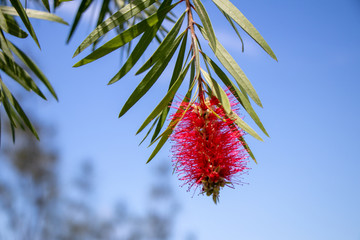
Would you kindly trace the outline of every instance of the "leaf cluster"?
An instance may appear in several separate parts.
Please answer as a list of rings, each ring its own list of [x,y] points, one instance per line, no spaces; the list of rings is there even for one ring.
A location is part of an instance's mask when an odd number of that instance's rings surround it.
[[[13,42],[8,39],[8,35],[12,35],[16,39],[22,39],[27,38],[29,34],[40,49],[40,44],[29,18],[34,18],[66,24],[67,24],[63,19],[51,13],[48,0],[42,0],[42,4],[47,11],[41,11],[33,9],[25,9],[19,0],[10,0],[11,6],[0,6],[0,95],[0,107],[3,107],[10,123],[13,139],[15,142],[15,128],[19,127],[23,129],[27,128],[33,133],[36,138],[39,138],[36,130],[19,103],[6,84],[6,80],[12,80],[18,83],[25,90],[33,92],[42,98],[46,100],[45,96],[32,76],[35,76],[47,89],[56,100],[58,99],[54,89],[47,78],[41,70],[30,57]],[[5,74],[8,78],[4,78]],[[1,124],[1,115],[0,122]]]
[[[123,116],[131,108],[145,95],[156,82],[169,64],[172,57],[176,59],[167,93],[141,125],[137,133],[141,132],[151,123],[150,127],[141,143],[152,133],[150,146],[158,142],[153,152],[149,158],[148,162],[155,156],[165,143],[181,119],[172,119],[166,128],[165,121],[168,116],[170,108],[173,104],[174,97],[187,76],[189,75],[188,91],[182,102],[195,101],[197,95],[192,92],[197,82],[199,87],[205,86],[207,95],[217,97],[226,113],[226,117],[233,119],[236,125],[257,139],[263,140],[254,130],[235,113],[231,110],[228,97],[217,81],[219,80],[231,91],[244,109],[265,135],[269,136],[258,116],[253,109],[251,101],[262,107],[260,99],[248,78],[234,59],[218,40],[212,26],[210,18],[201,0],[184,0],[173,2],[173,0],[163,0],[156,12],[139,21],[135,20],[139,13],[144,12],[159,3],[155,0],[134,0],[127,4],[96,27],[80,45],[73,56],[76,56],[111,30],[117,27],[122,29],[123,23],[132,19],[137,23],[127,27],[121,31],[113,38],[76,63],[73,67],[78,67],[100,59],[109,53],[121,48],[139,37],[136,45],[132,50],[127,60],[108,83],[113,84],[125,76],[136,64],[160,30],[164,20],[175,7],[185,6],[181,3],[186,3],[186,9],[178,18],[151,56],[137,71],[136,75],[146,72],[142,80],[129,97],[120,112],[119,117]],[[273,58],[277,60],[276,56],[261,35],[239,10],[228,0],[211,0],[225,17],[243,44],[242,39],[237,28],[239,26]],[[220,63],[220,66],[202,50],[198,36],[195,31],[199,32],[208,43],[214,55]],[[256,161],[254,155],[245,141],[241,136],[240,140],[252,158]],[[195,23],[192,16],[192,9],[196,12],[201,22]],[[207,70],[206,72],[201,66],[201,57]],[[184,24],[184,20],[187,16],[188,24]],[[185,113],[188,109],[181,109]],[[176,51],[178,56],[174,57]],[[198,88],[195,92],[201,91]]]
[[[123,116],[129,110],[149,91],[169,65],[172,59],[176,59],[166,94],[140,126],[137,134],[141,132],[151,124],[141,143],[152,134],[149,145],[157,144],[148,162],[158,153],[182,118],[172,119],[168,125],[165,124],[174,101],[175,96],[186,78],[188,78],[188,89],[182,102],[183,106],[194,101],[204,92],[209,96],[216,96],[226,113],[226,117],[232,119],[237,127],[242,129],[257,139],[262,140],[258,133],[253,129],[235,113],[231,110],[228,97],[220,85],[225,85],[235,97],[254,122],[265,135],[269,136],[258,116],[253,108],[252,103],[262,107],[260,99],[248,78],[234,59],[217,38],[208,13],[201,0],[134,0],[103,0],[97,19],[96,27],[77,48],[74,54],[74,58],[92,45],[91,53],[81,59],[73,67],[79,67],[97,60],[116,50],[120,50],[126,53],[127,59],[109,81],[110,85],[123,78],[138,62],[153,41],[158,41],[159,45],[146,62],[137,70],[136,75],[144,73],[144,77],[129,97],[119,113],[119,117]],[[42,11],[24,8],[19,0],[10,0],[11,6],[0,6],[0,70],[26,90],[33,92],[42,98],[47,99],[31,76],[35,75],[44,85],[56,100],[56,93],[46,77],[30,57],[7,38],[7,33],[21,39],[30,36],[40,48],[39,42],[29,18],[37,18],[67,24],[59,17],[51,13],[48,0],[42,0],[41,5],[48,11]],[[238,36],[244,51],[244,45],[238,27],[246,33],[275,60],[278,60],[272,50],[260,34],[241,12],[228,0],[211,0],[225,18]],[[5,83],[0,74],[0,103],[9,119],[13,133],[16,127],[27,128],[38,138],[36,131],[18,102]],[[82,0],[76,13],[68,36],[67,43],[71,40],[85,11],[96,4],[94,0]],[[212,51],[212,56],[202,50],[200,35],[209,45]],[[239,139],[255,161],[255,157],[243,137]],[[183,7],[184,11],[178,18],[173,13],[173,9]],[[107,34],[115,32],[115,36],[103,43]],[[164,26],[166,21],[173,23],[171,29],[167,30]],[[63,1],[55,0],[53,5],[56,9]],[[193,10],[201,21],[195,22],[193,16]],[[184,115],[188,109],[179,109]],[[215,62],[212,57],[218,58]]]

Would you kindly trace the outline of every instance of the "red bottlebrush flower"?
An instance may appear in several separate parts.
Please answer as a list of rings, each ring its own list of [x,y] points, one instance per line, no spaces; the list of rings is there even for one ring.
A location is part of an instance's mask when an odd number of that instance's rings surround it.
[[[238,129],[232,120],[226,117],[225,113],[217,98],[213,97],[202,104],[196,102],[192,103],[186,103],[179,107],[180,111],[173,115],[173,119],[182,118],[172,134],[171,139],[174,144],[172,148],[173,157],[173,161],[175,168],[180,180],[185,181],[184,185],[189,183],[189,188],[201,186],[202,192],[212,196],[215,203],[217,202],[220,189],[226,185],[232,186],[236,181],[235,177],[249,168],[246,167],[248,155],[239,139],[245,133],[240,129]],[[188,110],[184,113],[186,107]]]

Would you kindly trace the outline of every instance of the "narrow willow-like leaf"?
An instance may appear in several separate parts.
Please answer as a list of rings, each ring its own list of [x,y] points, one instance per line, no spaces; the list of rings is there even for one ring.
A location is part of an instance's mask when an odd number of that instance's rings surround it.
[[[176,50],[184,34],[182,34],[176,39],[171,47],[169,47],[168,51],[163,53],[165,54],[164,55],[162,59],[160,59],[146,75],[131,95],[125,104],[120,113],[119,116],[120,117],[126,113],[140,98],[142,98],[158,79],[168,64]]]
[[[138,130],[136,134],[140,133],[154,118],[162,112],[162,110],[166,108],[172,99],[182,83],[189,68],[191,62],[190,62],[180,75],[164,97],[151,113],[146,119],[139,129]]]
[[[38,19],[51,21],[61,23],[67,25],[69,24],[60,17],[54,14],[49,13],[47,12],[30,9],[26,9],[25,12],[29,18],[34,18]],[[14,15],[15,16],[19,16],[18,12],[14,9],[15,8],[5,6],[1,6],[0,9],[4,14]]]
[[[159,121],[160,117],[159,115],[155,120],[150,128],[147,133],[139,144],[139,146],[143,143],[150,133],[155,126],[158,121]]]
[[[12,5],[13,6],[23,22],[25,26],[34,40],[40,49],[40,45],[34,30],[24,9],[20,1],[18,0],[10,0],[10,1]],[[2,10],[4,14],[5,14],[3,10],[3,6],[2,9]]]
[[[248,79],[245,74],[234,59],[221,44],[218,40],[217,42],[217,48],[216,50],[212,49],[218,59],[222,64],[234,78],[239,86],[239,87],[244,89],[249,96],[253,99],[255,103],[262,107],[262,104],[256,92],[251,83]],[[199,28],[201,32],[205,39],[207,39],[207,36],[204,30],[200,25]]]
[[[34,73],[47,88],[56,100],[58,100],[56,93],[51,84],[47,78],[42,72],[38,66],[23,52],[17,47],[9,41],[8,42],[9,46],[12,52],[14,52],[15,55]]]
[[[157,26],[160,24],[158,24],[146,30],[135,47],[125,63],[116,75],[109,81],[108,85],[112,84],[116,82],[126,75],[133,67],[137,62],[143,54],[153,39],[155,37],[158,30]]]
[[[11,123],[10,125],[12,136],[13,143],[15,143],[15,130],[13,125]]]
[[[154,14],[148,18],[135,25],[124,31],[103,45],[81,60],[72,67],[78,67],[87,64],[96,60],[102,57],[123,46],[127,43],[131,41],[142,33],[146,30],[158,23],[159,19],[162,19],[172,8],[176,6],[176,4],[166,7]]]
[[[73,57],[77,56],[82,51],[93,43],[102,36],[114,28],[120,25],[146,8],[152,5],[156,0],[134,0],[127,5],[122,8],[107,19],[95,28],[85,39],[80,45],[75,52]]]
[[[157,145],[150,156],[146,163],[149,163],[157,154],[161,149],[168,139],[171,134],[173,130],[174,129],[169,128],[167,129],[166,129]]]
[[[4,92],[2,87],[1,82],[3,83],[1,77],[0,80],[0,92],[1,100],[4,106],[4,108],[8,117],[10,121],[11,128],[13,136],[13,142],[15,138],[15,132],[13,128],[21,127],[24,131],[25,129],[25,128],[18,114],[14,109],[10,103]]]
[[[42,11],[35,10],[31,9],[26,9],[25,12],[29,18],[34,18],[51,21],[54,22],[63,23],[61,24],[70,25],[66,22],[60,17],[54,14]],[[13,8],[11,7],[1,6],[0,9],[4,14],[14,15],[15,16],[19,16],[18,12]]]
[[[200,74],[200,63],[199,48],[198,43],[197,41],[193,41],[193,54],[195,57],[195,79],[199,79],[198,78]]]
[[[2,90],[6,98],[8,99],[11,104],[15,109],[25,124],[30,130],[37,139],[39,139],[39,137],[36,131],[36,130],[30,121],[21,107],[15,98],[11,93],[9,90],[1,80]]]
[[[150,156],[147,162],[148,163],[152,160],[161,149],[166,142],[169,137],[173,131],[176,127],[179,122],[181,121],[185,114],[188,110],[190,106],[190,105],[185,109],[178,109],[177,113],[179,113],[179,111],[183,111],[183,113],[181,117],[180,118],[172,119],[172,120],[166,130],[157,138],[153,141],[151,143],[149,146],[149,147],[160,139],[159,143],[157,145]],[[186,96],[182,102],[183,103],[188,102],[188,98],[187,100]]]
[[[92,0],[82,0],[79,6],[78,10],[76,14],[70,31],[67,39],[67,43],[69,43],[70,40],[73,35],[73,34],[77,27],[79,22],[82,15],[92,3],[94,1]]]
[[[9,120],[10,120],[10,127],[12,135],[13,143],[15,143],[15,128],[19,126],[23,129],[24,129],[24,127],[18,115],[11,105],[3,90],[1,83],[3,83],[1,77],[0,79],[0,93],[1,101],[3,104],[4,108]]]
[[[0,28],[2,29],[6,32],[14,36],[21,38],[25,38],[29,35],[21,29],[17,24],[15,20],[11,17],[7,17],[3,15],[2,11],[0,9]]]
[[[195,81],[195,63],[194,61],[191,65],[190,74],[190,81],[189,85],[190,87],[190,83],[193,81]]]
[[[110,0],[103,0],[103,2],[100,10],[99,15],[96,26],[100,25],[103,21],[107,12],[108,12],[109,8],[108,8]]]
[[[244,108],[245,110],[258,126],[264,133],[265,135],[269,137],[269,135],[266,130],[255,111],[254,110],[246,95],[243,94],[236,86],[226,75],[216,63],[204,53],[202,53],[202,54],[204,58],[208,63],[217,75],[229,89],[231,92],[237,99]]]
[[[0,53],[0,70],[1,68],[4,72],[5,73],[16,81],[24,88],[29,91],[30,91],[30,88],[24,79],[26,79],[30,78],[26,71],[25,71],[21,68],[16,67],[15,62],[12,61],[1,52]],[[21,71],[23,70],[24,72]]]
[[[177,22],[175,23],[173,27],[163,40],[159,46],[155,51],[153,54],[145,63],[136,73],[136,75],[137,75],[145,71],[155,64],[163,55],[163,52],[172,45],[173,42],[178,34],[184,19],[186,11],[179,18]]]
[[[6,39],[4,35],[2,30],[0,28],[0,49],[2,49],[4,54],[13,60],[14,60],[13,56],[10,50]]]
[[[27,90],[32,90],[38,95],[44,99],[46,100],[46,98],[44,95],[37,86],[28,73],[15,62],[1,52],[0,53],[0,69],[1,69],[8,75],[16,81],[21,85]]]
[[[216,49],[216,39],[214,31],[209,17],[207,13],[205,8],[201,2],[201,0],[193,0],[197,14],[198,14],[200,19],[207,34],[209,42],[209,45],[214,49]]]
[[[225,92],[218,84],[215,80],[210,77],[206,72],[202,71],[203,74],[205,78],[212,87],[214,90],[213,94],[218,98],[227,116],[231,119],[235,121],[235,124],[255,138],[261,141],[263,141],[261,137],[246,123],[235,113],[232,111],[230,103],[226,93]]]
[[[167,129],[159,136],[160,140],[150,156],[146,163],[149,163],[156,155],[161,149],[166,142],[176,126],[179,122],[182,119],[178,119],[173,121],[169,124],[169,125]],[[149,147],[154,143],[158,140],[153,141]]]
[[[203,74],[206,80],[210,86],[212,90],[212,92],[217,98],[220,102],[225,112],[231,112],[231,105],[227,95],[224,91],[212,77],[207,73],[203,70],[202,69],[202,74]]]
[[[239,38],[242,44],[242,52],[244,52],[244,43],[242,38],[238,30],[233,21],[230,17],[230,16],[220,9],[220,10],[223,14],[234,30]]]
[[[217,6],[220,9],[230,16],[233,20],[259,44],[270,56],[277,61],[277,59],[275,55],[270,47],[264,39],[256,29],[240,11],[228,0],[212,0]]]
[[[256,164],[257,164],[257,161],[253,153],[243,137],[244,136],[240,136],[239,139],[239,140],[247,151],[252,159],[253,159]]]
[[[187,37],[188,31],[186,31],[185,35],[182,42],[179,52],[178,57],[175,64],[174,69],[171,80],[169,84],[169,89],[171,88],[181,72],[184,60],[185,52],[186,51]],[[151,140],[152,142],[157,137],[161,130],[165,122],[172,104],[173,98],[169,103],[166,109],[164,109],[162,113],[159,121],[157,125]],[[193,60],[190,65],[193,66]]]
[[[2,93],[3,97],[2,95],[2,101],[6,114],[7,115],[9,120],[10,120],[10,125],[16,127],[17,127],[17,123],[16,123],[17,121],[13,118],[17,117],[16,113],[15,112],[12,108],[9,102],[4,93]]]
[[[263,139],[245,122],[235,113],[232,110],[229,114],[228,112],[227,115],[230,119],[234,120],[235,124],[249,134],[255,138],[261,141],[263,141]]]
[[[49,1],[47,0],[42,0],[42,2],[45,7],[48,11],[49,12],[50,12],[50,8]]]
[[[108,84],[111,84],[119,80],[129,72],[143,54],[153,39],[157,34],[158,30],[161,29],[162,24],[164,20],[163,16],[162,18],[160,18],[157,24],[156,24],[152,27],[146,30],[135,47],[125,63],[117,74],[110,80]],[[160,10],[166,7],[166,5],[161,5],[159,9]]]

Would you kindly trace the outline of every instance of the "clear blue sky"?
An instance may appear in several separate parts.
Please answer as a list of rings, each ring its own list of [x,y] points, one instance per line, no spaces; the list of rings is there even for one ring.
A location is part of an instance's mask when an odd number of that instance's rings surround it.
[[[204,5],[208,9],[218,38],[240,64],[257,91],[264,105],[263,109],[255,108],[271,136],[262,142],[247,138],[258,160],[258,164],[250,163],[251,170],[242,180],[249,184],[222,191],[219,205],[214,205],[209,197],[195,195],[184,188],[177,187],[181,184],[174,175],[172,181],[178,200],[182,207],[176,223],[174,240],[184,239],[188,232],[193,232],[199,240],[219,239],[276,240],[360,240],[360,159],[359,155],[360,81],[360,2],[356,0],[281,1],[273,0],[234,1],[236,5],[261,33],[277,55],[279,62],[274,61],[259,47],[243,33],[245,40],[245,53],[241,53],[241,46],[235,35],[210,0],[204,0]],[[100,212],[107,213],[116,200],[123,199],[130,204],[130,208],[140,213],[149,206],[146,202],[147,188],[157,163],[165,161],[170,165],[168,144],[150,164],[144,164],[152,150],[137,146],[143,136],[134,136],[137,129],[156,103],[164,96],[171,73],[169,67],[153,89],[121,119],[116,118],[120,109],[141,79],[130,72],[126,78],[111,86],[105,85],[120,68],[119,54],[114,53],[94,63],[74,70],[71,66],[81,58],[72,59],[72,54],[94,25],[88,17],[69,45],[64,46],[69,27],[39,21],[36,29],[42,48],[41,54],[35,48],[35,44],[29,43],[45,72],[52,82],[61,101],[35,102],[40,116],[56,124],[58,131],[58,142],[64,163],[62,169],[64,176],[70,176],[78,162],[88,157],[95,160],[97,189],[96,204]],[[59,11],[59,15],[71,22],[69,11],[75,10],[73,2],[71,6]],[[180,3],[176,11],[180,14],[186,7]]]

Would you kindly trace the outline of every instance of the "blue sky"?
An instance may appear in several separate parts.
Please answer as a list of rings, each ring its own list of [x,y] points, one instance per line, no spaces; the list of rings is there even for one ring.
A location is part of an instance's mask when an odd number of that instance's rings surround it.
[[[172,182],[181,210],[176,222],[174,240],[184,239],[189,232],[193,232],[199,240],[212,239],[291,240],[336,240],[341,239],[360,240],[360,158],[358,154],[360,128],[358,124],[360,113],[359,81],[360,59],[360,2],[356,0],[281,1],[273,0],[234,1],[236,5],[261,33],[277,55],[279,62],[273,60],[243,32],[245,52],[241,54],[241,46],[235,34],[209,0],[204,0],[204,5],[208,9],[215,31],[219,39],[239,63],[257,91],[265,108],[255,108],[271,137],[262,142],[246,137],[258,160],[258,164],[249,163],[251,170],[242,180],[248,184],[231,189],[223,189],[219,205],[214,205],[210,198],[187,192],[185,188],[178,187],[181,183],[173,175]],[[96,169],[96,206],[102,214],[109,214],[113,203],[119,199],[128,202],[133,210],[140,213],[150,207],[146,200],[147,188],[158,163],[165,162],[170,166],[169,143],[150,164],[144,164],[152,150],[143,146],[137,147],[143,136],[134,136],[141,123],[164,95],[171,75],[171,68],[167,69],[153,89],[122,118],[117,118],[120,109],[141,79],[131,72],[122,80],[111,86],[105,85],[120,68],[119,53],[113,53],[96,62],[76,69],[71,67],[81,58],[71,59],[75,49],[91,30],[94,25],[89,15],[70,44],[66,46],[65,42],[69,28],[58,24],[36,21],[36,31],[39,37],[42,51],[35,50],[35,44],[29,41],[28,45],[58,92],[60,102],[36,100],[33,106],[41,117],[54,123],[58,132],[57,142],[60,148],[63,162],[62,169],[64,177],[71,176],[78,163],[85,158],[93,159]],[[71,22],[69,11],[75,10],[76,2],[60,10],[58,14]],[[186,7],[181,3],[175,10],[180,14]],[[255,128],[249,118],[244,118]]]

